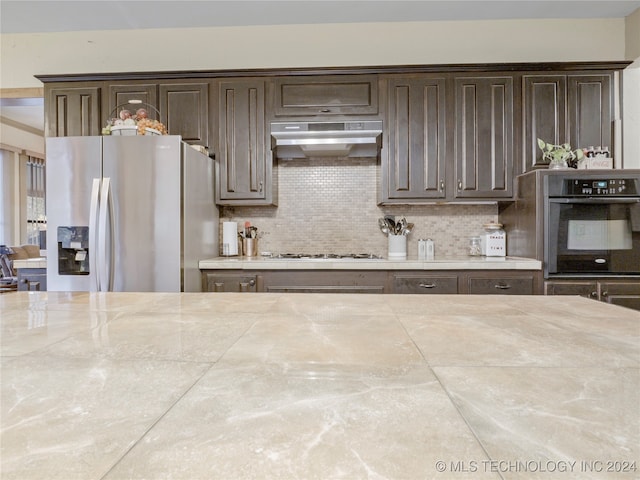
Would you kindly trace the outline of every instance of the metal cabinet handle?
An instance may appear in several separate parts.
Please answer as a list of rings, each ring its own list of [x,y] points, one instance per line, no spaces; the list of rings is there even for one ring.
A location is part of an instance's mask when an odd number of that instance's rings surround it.
[[[591,298],[597,298],[598,294],[597,291],[594,291],[589,294],[590,299]]]
[[[255,280],[253,279],[249,280],[251,281],[245,282],[240,282],[239,284],[239,288],[240,292],[248,292],[250,288],[255,286]]]
[[[443,181],[441,178],[440,183],[440,191],[444,191],[445,185],[444,179]]]
[[[322,109],[318,111],[321,113],[329,113],[332,111],[329,109]]]
[[[494,288],[504,290],[510,289],[511,287],[511,285],[505,284],[498,284],[494,285]]]
[[[224,283],[220,282],[215,282],[214,285],[214,292],[220,292],[224,291]]]
[[[458,190],[462,190],[463,185],[461,180],[458,180]]]
[[[420,282],[419,287],[424,288],[431,289],[436,287],[438,285],[431,283],[429,284],[421,283]]]
[[[263,181],[260,181],[259,184],[259,192],[262,193],[263,191]]]
[[[608,291],[603,291],[605,292],[602,292],[601,296],[604,297],[608,297]]]

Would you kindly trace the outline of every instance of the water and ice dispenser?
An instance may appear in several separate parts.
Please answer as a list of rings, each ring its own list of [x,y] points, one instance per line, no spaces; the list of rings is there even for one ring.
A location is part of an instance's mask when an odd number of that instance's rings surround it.
[[[85,226],[60,226],[57,230],[58,266],[58,273],[61,275],[89,275],[89,227]]]

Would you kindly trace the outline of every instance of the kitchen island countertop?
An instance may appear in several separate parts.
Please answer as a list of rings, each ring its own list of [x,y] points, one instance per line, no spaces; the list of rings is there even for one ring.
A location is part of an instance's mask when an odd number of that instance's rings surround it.
[[[428,261],[410,257],[406,260],[370,259],[310,259],[306,258],[298,259],[282,259],[257,256],[251,257],[239,256],[235,257],[216,257],[199,261],[200,270],[234,269],[249,270],[426,270],[541,270],[542,264],[539,260],[517,257],[443,257]]]
[[[134,478],[225,479],[386,479],[639,478],[640,458],[640,312],[579,297],[313,294],[99,293],[14,292],[0,295],[1,369],[1,479],[52,479],[115,480]]]

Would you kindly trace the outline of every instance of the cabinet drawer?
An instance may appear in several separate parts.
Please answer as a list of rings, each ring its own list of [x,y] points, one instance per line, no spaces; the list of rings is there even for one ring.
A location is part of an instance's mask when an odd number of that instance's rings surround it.
[[[378,99],[377,78],[371,76],[355,75],[353,76],[324,76],[316,78],[284,78],[275,80],[275,96],[274,115],[279,116],[318,116],[362,114],[378,114]]]
[[[590,298],[598,299],[598,286],[596,281],[577,281],[567,282],[549,281],[545,283],[545,295],[578,295]]]
[[[18,291],[47,291],[47,280],[46,269],[32,268],[25,269],[18,269]]]
[[[493,278],[471,277],[468,280],[468,294],[495,294],[518,295],[530,295],[534,294],[534,280],[532,276],[523,276],[521,277],[497,277]]]
[[[393,292],[397,294],[458,294],[458,279],[457,275],[446,276],[412,275],[399,274],[394,276],[393,283]]]
[[[256,275],[228,274],[204,274],[204,290],[208,292],[257,292],[257,280]]]

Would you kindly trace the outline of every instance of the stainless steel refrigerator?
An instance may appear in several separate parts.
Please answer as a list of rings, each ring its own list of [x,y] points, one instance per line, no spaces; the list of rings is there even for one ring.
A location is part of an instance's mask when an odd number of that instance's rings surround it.
[[[102,136],[98,137],[59,137],[46,139],[47,286],[48,290],[61,291],[191,292],[202,290],[198,261],[218,254],[218,211],[214,200],[213,160],[181,141],[181,136]]]

